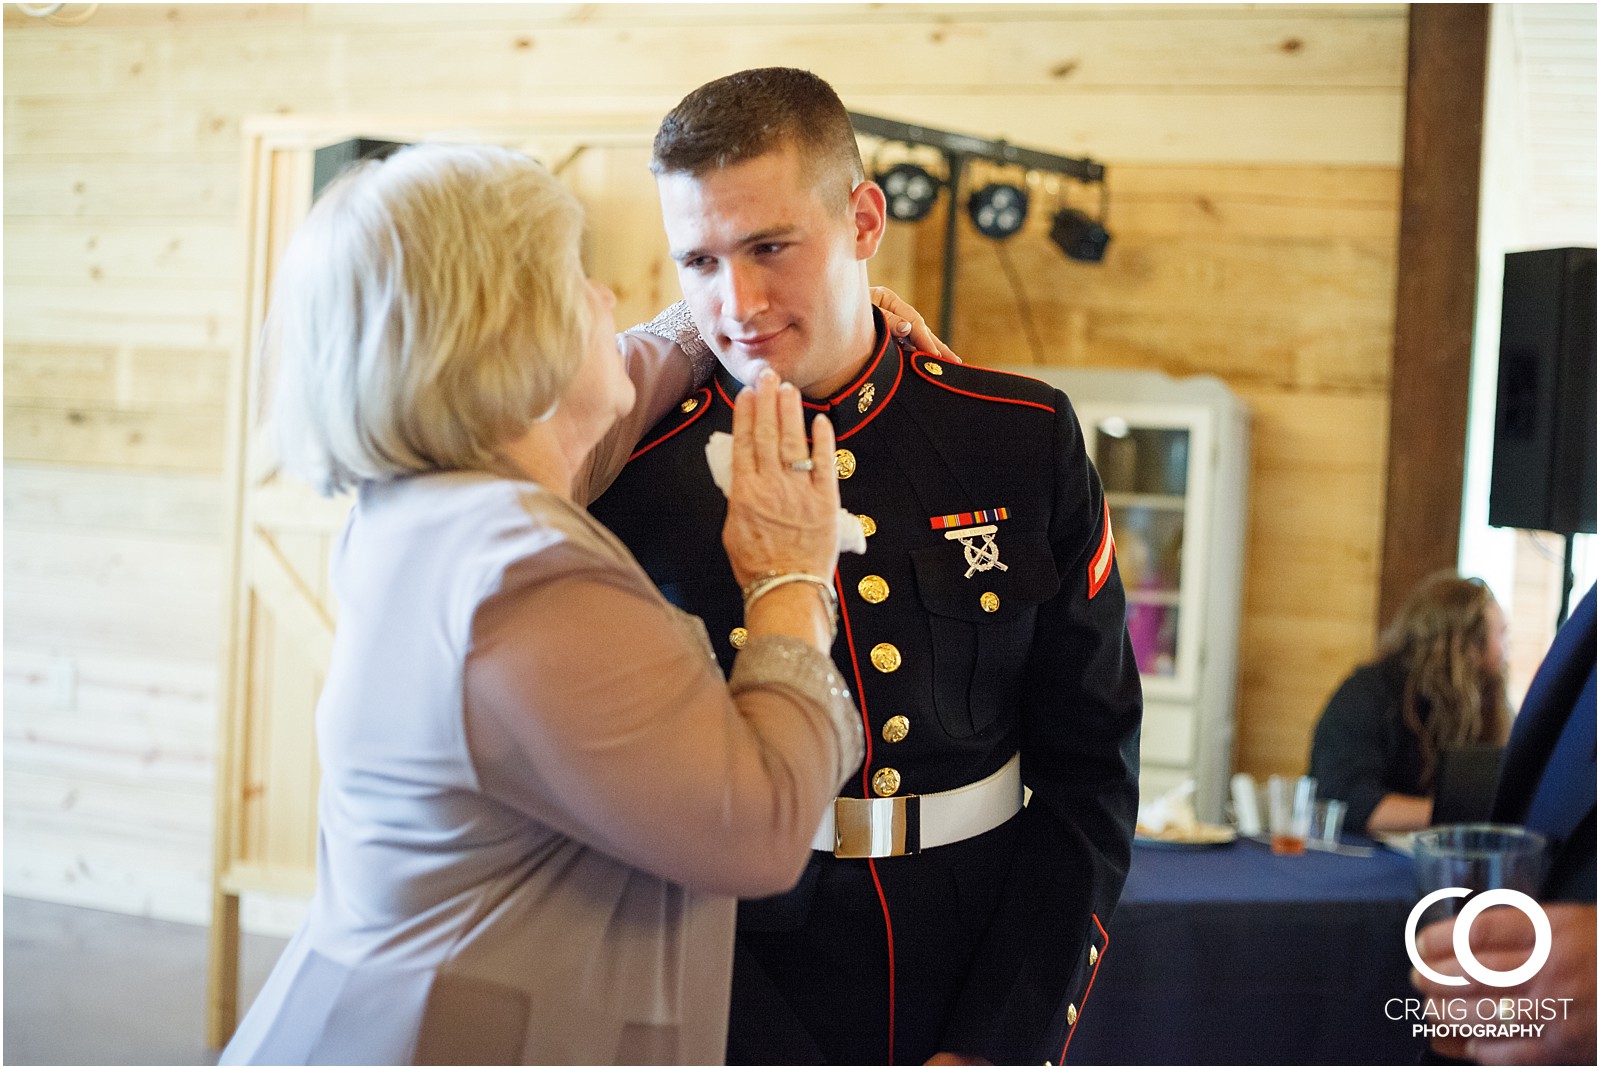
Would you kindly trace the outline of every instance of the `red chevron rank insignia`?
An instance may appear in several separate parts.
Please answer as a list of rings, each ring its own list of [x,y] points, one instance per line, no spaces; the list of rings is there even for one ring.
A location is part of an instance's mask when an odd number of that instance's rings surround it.
[[[1093,599],[1103,586],[1109,575],[1115,552],[1115,547],[1109,513],[1109,505],[1107,501],[1103,505],[1103,522],[1102,539],[1088,566],[1088,598]]]

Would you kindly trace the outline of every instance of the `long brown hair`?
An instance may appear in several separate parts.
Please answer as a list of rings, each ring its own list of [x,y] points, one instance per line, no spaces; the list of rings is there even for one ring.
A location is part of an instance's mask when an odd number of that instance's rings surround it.
[[[1510,716],[1503,663],[1488,663],[1489,607],[1496,604],[1487,586],[1477,578],[1464,578],[1449,569],[1429,575],[1415,588],[1379,640],[1379,653],[1384,657],[1398,656],[1405,672],[1402,711],[1404,723],[1418,739],[1422,757],[1421,786],[1432,787],[1439,756],[1445,750],[1468,745],[1502,743],[1508,735]]]

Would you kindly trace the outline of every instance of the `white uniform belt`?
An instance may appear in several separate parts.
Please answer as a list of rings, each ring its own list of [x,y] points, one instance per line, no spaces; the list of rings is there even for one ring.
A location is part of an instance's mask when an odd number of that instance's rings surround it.
[[[826,811],[811,848],[847,858],[871,858],[906,855],[964,840],[994,829],[1013,817],[1024,805],[1019,753],[1013,755],[1002,767],[982,780],[948,791],[922,795],[901,795],[885,798],[836,798],[833,807]]]

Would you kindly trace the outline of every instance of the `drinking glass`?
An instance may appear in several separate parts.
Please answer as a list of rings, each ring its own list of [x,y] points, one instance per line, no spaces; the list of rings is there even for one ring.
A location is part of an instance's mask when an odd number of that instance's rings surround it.
[[[1332,847],[1339,844],[1343,821],[1346,810],[1346,802],[1334,799],[1316,801],[1313,808],[1309,837],[1320,845]]]
[[[1294,779],[1273,775],[1268,782],[1271,847],[1273,854],[1294,855],[1303,854],[1310,829],[1317,781],[1311,776],[1302,776]]]
[[[1463,887],[1473,892],[1497,889],[1513,889],[1535,897],[1540,889],[1546,863],[1546,839],[1541,835],[1518,826],[1479,823],[1438,826],[1418,833],[1413,838],[1414,873],[1419,896],[1447,887]],[[1447,898],[1430,906],[1419,922],[1419,928],[1457,912],[1466,903],[1464,898]]]

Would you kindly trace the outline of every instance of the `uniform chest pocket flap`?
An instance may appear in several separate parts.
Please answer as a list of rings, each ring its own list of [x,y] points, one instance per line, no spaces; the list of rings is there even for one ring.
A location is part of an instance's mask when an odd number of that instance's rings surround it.
[[[1043,531],[1008,531],[1002,526],[988,547],[981,537],[972,540],[971,550],[956,539],[911,552],[919,597],[927,615],[933,648],[934,705],[942,725],[953,738],[966,738],[983,731],[1018,702],[1038,607],[1056,595],[1062,584],[1049,543]],[[992,565],[986,569],[973,568],[973,560]]]
[[[921,602],[929,612],[977,624],[1004,623],[1026,614],[1055,595],[1061,584],[1049,543],[1043,532],[1029,531],[1008,535],[1003,526],[988,548],[981,537],[972,539],[974,557],[981,563],[993,563],[989,570],[972,570],[966,547],[957,539],[911,552]]]

